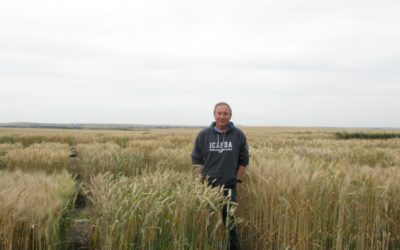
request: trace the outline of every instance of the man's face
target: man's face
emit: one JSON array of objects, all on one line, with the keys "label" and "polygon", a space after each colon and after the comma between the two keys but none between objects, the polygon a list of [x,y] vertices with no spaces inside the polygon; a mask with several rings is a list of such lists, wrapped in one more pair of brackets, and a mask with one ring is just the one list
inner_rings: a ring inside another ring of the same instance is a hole
[{"label": "man's face", "polygon": [[231,114],[229,108],[226,106],[224,105],[220,105],[216,107],[214,114],[215,121],[218,128],[223,128],[224,130],[227,126],[231,118]]}]

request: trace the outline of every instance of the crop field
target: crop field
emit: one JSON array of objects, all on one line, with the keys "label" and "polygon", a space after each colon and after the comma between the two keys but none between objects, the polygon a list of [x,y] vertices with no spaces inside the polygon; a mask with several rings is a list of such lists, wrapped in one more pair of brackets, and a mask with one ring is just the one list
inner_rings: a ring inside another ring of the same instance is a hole
[{"label": "crop field", "polygon": [[[200,129],[191,128],[182,129],[102,130],[23,129],[0,128],[0,249],[77,249],[81,246],[92,249],[226,249],[228,229],[224,226],[221,216],[222,207],[228,204],[235,217],[241,246],[243,250],[283,249],[400,249],[400,131],[356,129],[243,127],[249,143],[251,159],[242,183],[238,184],[238,203],[232,203],[222,195],[222,190],[209,187],[193,174],[190,155],[195,138]],[[77,149],[77,156],[70,157],[72,146]],[[84,228],[77,227],[76,221],[84,222]],[[84,199],[83,205],[75,205],[79,199]],[[79,169],[71,167],[72,157],[75,165]]]}]

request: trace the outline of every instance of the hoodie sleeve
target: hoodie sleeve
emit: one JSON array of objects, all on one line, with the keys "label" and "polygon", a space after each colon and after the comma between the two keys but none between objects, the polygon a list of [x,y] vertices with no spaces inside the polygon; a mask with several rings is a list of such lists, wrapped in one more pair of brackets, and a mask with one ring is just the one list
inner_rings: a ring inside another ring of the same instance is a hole
[{"label": "hoodie sleeve", "polygon": [[249,148],[248,146],[246,137],[242,131],[241,136],[240,150],[239,157],[239,165],[246,166],[249,164]]},{"label": "hoodie sleeve", "polygon": [[195,141],[194,147],[191,155],[192,159],[192,164],[195,165],[204,165],[203,154],[204,153],[203,150],[204,139],[202,138],[205,136],[201,136],[205,133],[200,132],[197,137]]}]

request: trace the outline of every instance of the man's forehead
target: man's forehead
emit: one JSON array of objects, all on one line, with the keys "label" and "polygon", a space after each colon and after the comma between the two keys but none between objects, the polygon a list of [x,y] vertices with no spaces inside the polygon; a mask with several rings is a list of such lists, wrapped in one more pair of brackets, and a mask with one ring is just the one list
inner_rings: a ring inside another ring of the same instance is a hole
[{"label": "man's forehead", "polygon": [[225,105],[220,105],[216,107],[216,111],[223,112],[229,112],[229,108]]}]

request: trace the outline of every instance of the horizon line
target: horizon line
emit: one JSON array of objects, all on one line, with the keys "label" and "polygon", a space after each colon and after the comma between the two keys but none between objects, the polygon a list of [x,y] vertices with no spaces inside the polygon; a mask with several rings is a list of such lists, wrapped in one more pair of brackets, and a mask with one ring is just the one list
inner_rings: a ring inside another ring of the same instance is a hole
[{"label": "horizon line", "polygon": [[[156,124],[134,123],[98,123],[94,122],[64,123],[42,122],[0,122],[0,127],[3,128],[41,128],[58,128],[63,127],[71,129],[86,126],[95,126],[102,127],[109,126],[117,126],[114,128],[149,128],[147,127],[156,128],[195,128],[206,127],[210,125],[188,125],[180,124],[182,125],[174,124]],[[390,129],[399,130],[400,127],[382,126],[325,126],[311,125],[306,126],[302,125],[253,125],[235,124],[235,126],[242,127],[268,127],[275,128],[273,127],[282,128],[280,127],[289,128],[349,128],[372,129]],[[31,127],[36,126],[38,127]]]}]

